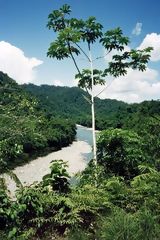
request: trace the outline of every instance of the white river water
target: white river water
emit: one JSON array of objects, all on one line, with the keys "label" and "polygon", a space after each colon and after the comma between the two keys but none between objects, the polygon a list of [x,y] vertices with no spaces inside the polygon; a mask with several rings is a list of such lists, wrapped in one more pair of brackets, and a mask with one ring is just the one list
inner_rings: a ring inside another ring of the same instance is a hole
[{"label": "white river water", "polygon": [[[92,157],[92,134],[90,129],[78,125],[77,128],[77,140],[73,142],[70,146],[62,148],[61,150],[50,153],[47,156],[39,157],[24,165],[19,167],[16,167],[13,172],[15,173],[22,183],[24,185],[29,185],[37,181],[41,181],[43,176],[48,173],[49,173],[50,162],[53,160],[63,159],[63,160],[68,162],[68,172],[69,172],[71,176],[78,172],[83,170],[86,166],[88,162]],[[5,175],[6,181],[9,189],[12,193],[15,191],[16,187],[14,181],[12,181],[9,177]]]}]

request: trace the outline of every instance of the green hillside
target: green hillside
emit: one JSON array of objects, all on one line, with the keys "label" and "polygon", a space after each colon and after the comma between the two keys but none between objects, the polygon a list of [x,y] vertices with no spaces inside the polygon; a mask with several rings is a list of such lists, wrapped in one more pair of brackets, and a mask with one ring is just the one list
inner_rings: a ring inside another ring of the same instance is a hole
[{"label": "green hillside", "polygon": [[[66,87],[52,86],[44,85],[38,86],[31,84],[27,85],[23,85],[23,88],[39,98],[41,106],[45,110],[47,114],[53,114],[57,116],[74,119],[75,122],[86,126],[91,126],[91,114],[90,105],[83,96],[87,96],[84,91],[77,87],[71,87],[73,88]],[[95,110],[96,112],[96,125],[98,129],[103,129],[104,127],[115,126],[119,123],[119,116],[122,112],[126,112],[129,105],[121,101],[114,100],[108,99],[103,100],[96,98]]]},{"label": "green hillside", "polygon": [[15,81],[7,76],[7,74],[0,72],[0,137],[0,160],[2,161],[10,167],[23,163],[25,161],[34,154],[49,149],[55,150],[67,145],[73,141],[75,134],[75,125],[70,121],[57,118],[51,115],[49,116],[46,115],[43,109],[41,109],[37,99],[29,93],[25,92]]},{"label": "green hillside", "polygon": [[[68,119],[73,119],[77,123],[87,126],[91,126],[91,112],[90,105],[84,97],[88,95],[81,89],[77,87],[65,87],[53,86],[45,85],[37,86],[33,84],[26,84],[21,87],[26,91],[31,93],[39,99],[40,108],[44,110],[48,115],[52,114],[59,117],[64,117]],[[154,101],[145,101],[139,104],[128,104],[124,102],[116,100],[108,99],[104,99],[96,98],[95,104],[96,118],[96,125],[97,129],[104,129],[110,127],[119,127],[126,126],[127,122],[136,116],[142,115],[143,116],[150,116],[159,115],[160,109],[160,100]]]}]

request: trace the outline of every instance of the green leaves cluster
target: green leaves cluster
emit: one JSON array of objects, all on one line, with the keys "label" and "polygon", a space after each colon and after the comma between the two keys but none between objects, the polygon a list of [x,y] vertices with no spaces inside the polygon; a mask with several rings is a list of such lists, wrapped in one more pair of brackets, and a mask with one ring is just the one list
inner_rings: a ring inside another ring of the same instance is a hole
[{"label": "green leaves cluster", "polygon": [[[92,85],[91,72],[89,69],[84,69],[83,68],[82,73],[79,73],[75,75],[75,78],[79,80],[78,83],[78,87],[83,88],[81,89],[86,89],[90,90],[92,89]],[[94,85],[101,84],[99,85],[104,85],[105,83],[104,75],[102,71],[95,69],[94,68],[93,73]],[[82,76],[83,74],[83,78]]]},{"label": "green leaves cluster", "polygon": [[48,186],[52,187],[53,190],[58,192],[61,193],[66,193],[70,191],[69,185],[69,181],[70,177],[66,170],[67,166],[67,164],[61,160],[56,160],[52,161],[52,164],[50,168],[51,169],[51,173],[44,176],[43,178],[43,182],[44,186]]},{"label": "green leaves cluster", "polygon": [[131,131],[119,129],[110,129],[103,131],[99,134],[98,138],[97,147],[97,152],[98,162],[102,165],[104,166],[105,170],[109,173],[114,173],[115,175],[119,175],[125,177],[126,179],[131,178],[137,175],[138,173],[138,165],[139,165],[147,161],[143,149],[143,143],[144,145],[142,138],[138,136],[138,134]]},{"label": "green leaves cluster", "polygon": [[66,18],[70,15],[71,11],[71,10],[69,5],[64,5],[58,10],[54,10],[48,17],[48,22],[47,27],[55,32],[59,33],[58,34],[57,40],[54,41],[51,45],[48,51],[47,55],[50,57],[54,57],[58,59],[59,60],[70,57],[73,54],[79,55],[80,54],[82,49],[81,48],[78,44],[81,40],[88,43],[89,44],[94,43],[98,38],[102,36],[102,31],[101,33],[102,28],[103,28],[101,24],[96,22],[96,18],[94,17],[90,17],[85,21],[81,19],[71,18]]},{"label": "green leaves cluster", "polygon": [[[86,79],[86,70],[81,71],[75,58],[75,56],[83,55],[90,63],[92,60],[85,49],[84,44],[85,42],[89,51],[90,51],[93,44],[97,42],[109,53],[116,50],[118,54],[113,54],[111,63],[110,61],[107,67],[101,73],[99,80],[95,77],[98,80],[94,82],[94,85],[98,84],[102,84],[101,77],[102,76],[104,77],[110,75],[116,77],[118,77],[122,75],[126,75],[128,68],[137,69],[143,72],[146,68],[146,66],[150,58],[151,47],[146,48],[142,50],[138,49],[139,50],[132,49],[129,51],[125,51],[125,46],[129,45],[129,38],[123,35],[122,29],[118,27],[112,30],[109,30],[105,32],[103,30],[103,26],[97,21],[95,17],[90,17],[86,20],[78,19],[70,17],[71,13],[71,9],[69,5],[65,4],[59,10],[55,10],[49,14],[47,27],[52,30],[57,34],[57,38],[51,44],[48,50],[47,56],[60,60],[71,57],[77,69],[78,73],[79,74],[75,77],[80,79],[79,86],[85,89],[90,88],[90,84],[88,87],[88,83],[90,80],[92,74],[88,75],[88,79]],[[83,84],[86,82],[86,85]]]}]

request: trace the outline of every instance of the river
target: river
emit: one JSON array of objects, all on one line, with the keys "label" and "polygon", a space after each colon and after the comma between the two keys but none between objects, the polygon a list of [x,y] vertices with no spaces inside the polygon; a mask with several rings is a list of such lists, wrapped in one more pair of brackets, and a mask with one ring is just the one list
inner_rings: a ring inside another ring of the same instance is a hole
[{"label": "river", "polygon": [[[92,157],[92,133],[91,129],[78,125],[77,126],[77,130],[76,141],[73,142],[70,146],[62,148],[61,150],[50,153],[47,156],[39,157],[25,165],[18,167],[17,166],[14,170],[14,174],[15,173],[22,183],[24,185],[29,185],[37,181],[41,181],[43,176],[48,173],[49,173],[49,169],[51,161],[54,160],[62,159],[68,163],[68,171],[72,177],[75,173],[76,173],[83,170],[86,166],[89,161]],[[11,192],[13,192],[14,191],[16,187],[14,182],[7,176],[5,176],[7,184]]]}]

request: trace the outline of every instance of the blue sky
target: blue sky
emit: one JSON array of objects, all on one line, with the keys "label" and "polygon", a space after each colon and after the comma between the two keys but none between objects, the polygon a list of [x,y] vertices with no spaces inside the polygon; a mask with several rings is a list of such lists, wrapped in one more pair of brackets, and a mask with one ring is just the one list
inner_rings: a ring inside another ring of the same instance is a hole
[{"label": "blue sky", "polygon": [[[61,6],[66,3],[70,5],[72,9],[72,16],[85,19],[89,16],[95,16],[99,22],[103,24],[104,30],[108,30],[120,26],[125,35],[129,36],[131,41],[130,48],[144,47],[152,45],[154,50],[149,66],[144,74],[136,72],[130,71],[126,77],[113,80],[113,82],[107,90],[102,93],[101,98],[114,98],[123,100],[129,102],[139,102],[146,99],[160,99],[160,74],[159,70],[160,62],[160,17],[159,13],[160,5],[160,1],[156,0],[92,0],[70,0],[66,1],[60,0],[0,0],[0,69],[8,74],[20,83],[31,82],[38,84],[44,84],[67,85],[71,86],[75,84],[74,76],[76,72],[71,60],[65,60],[60,62],[46,57],[47,50],[51,41],[55,40],[55,34],[46,28],[48,14],[54,9],[58,9]],[[109,58],[98,63],[98,67],[104,66]],[[85,63],[79,59],[80,65],[85,66]],[[104,49],[99,49],[99,55],[103,53]],[[97,93],[102,88],[97,88]],[[94,49],[98,52],[96,45]]]}]

